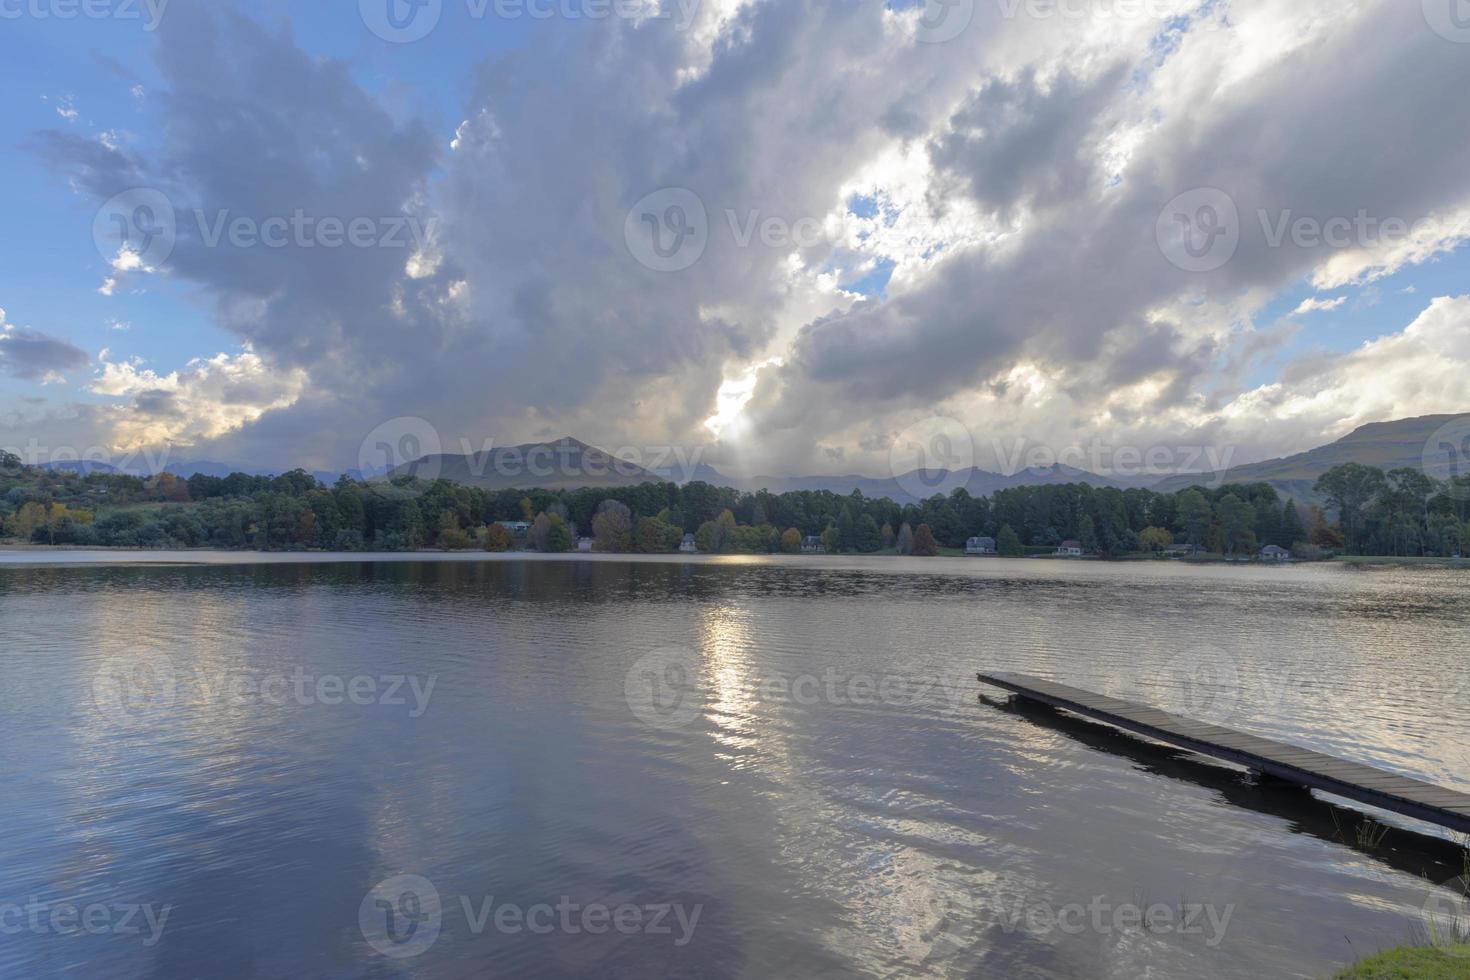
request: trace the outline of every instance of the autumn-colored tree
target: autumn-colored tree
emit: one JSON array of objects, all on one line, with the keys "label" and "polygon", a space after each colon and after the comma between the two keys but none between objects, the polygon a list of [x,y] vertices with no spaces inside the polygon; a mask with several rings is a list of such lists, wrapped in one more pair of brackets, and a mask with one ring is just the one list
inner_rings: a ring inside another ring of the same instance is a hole
[{"label": "autumn-colored tree", "polygon": [[801,549],[802,537],[801,533],[795,528],[785,530],[781,536],[780,541],[780,545],[781,551],[790,554],[799,553]]},{"label": "autumn-colored tree", "polygon": [[511,533],[504,527],[497,523],[492,523],[487,527],[485,535],[485,551],[501,553],[510,551],[513,546],[513,539]]},{"label": "autumn-colored tree", "polygon": [[922,524],[913,532],[912,555],[920,557],[934,557],[939,555],[939,545],[931,529],[928,524]]},{"label": "autumn-colored tree", "polygon": [[619,501],[609,499],[602,502],[593,520],[593,535],[596,549],[601,552],[627,552],[633,549],[633,528],[631,510]]},{"label": "autumn-colored tree", "polygon": [[1148,527],[1139,532],[1139,545],[1141,550],[1148,552],[1157,552],[1168,548],[1174,543],[1172,533],[1166,529],[1157,527]]}]

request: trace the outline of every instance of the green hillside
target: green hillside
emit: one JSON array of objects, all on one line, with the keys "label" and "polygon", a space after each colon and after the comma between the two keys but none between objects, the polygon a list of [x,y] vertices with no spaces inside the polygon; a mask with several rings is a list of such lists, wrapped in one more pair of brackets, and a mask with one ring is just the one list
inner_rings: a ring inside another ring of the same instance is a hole
[{"label": "green hillside", "polygon": [[[1363,426],[1336,442],[1296,455],[1232,468],[1224,474],[1196,474],[1168,478],[1152,488],[1159,492],[1176,492],[1195,484],[1214,485],[1267,482],[1283,494],[1301,501],[1314,501],[1313,486],[1320,476],[1335,466],[1355,462],[1383,469],[1412,468],[1442,479],[1454,475],[1455,459],[1429,443],[1445,425],[1459,419],[1466,420],[1464,435],[1470,435],[1470,415],[1436,415]],[[1462,474],[1466,463],[1462,454],[1459,458]]]}]

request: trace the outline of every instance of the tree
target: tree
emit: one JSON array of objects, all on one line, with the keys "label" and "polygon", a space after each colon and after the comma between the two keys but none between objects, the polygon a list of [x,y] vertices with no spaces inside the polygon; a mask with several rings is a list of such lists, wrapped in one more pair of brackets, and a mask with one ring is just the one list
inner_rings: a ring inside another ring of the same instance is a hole
[{"label": "tree", "polygon": [[1307,539],[1309,543],[1317,547],[1328,550],[1338,550],[1344,546],[1344,540],[1342,534],[1330,525],[1320,507],[1312,506],[1312,526]]},{"label": "tree", "polygon": [[912,554],[921,557],[934,557],[939,555],[939,545],[929,525],[921,524],[913,535]]},{"label": "tree", "polygon": [[1226,553],[1232,555],[1239,551],[1252,552],[1255,541],[1254,532],[1256,513],[1253,506],[1232,492],[1220,499],[1217,509],[1220,522],[1222,539]]},{"label": "tree", "polygon": [[780,539],[780,548],[782,552],[790,554],[801,552],[802,537],[801,533],[793,527],[783,532]]},{"label": "tree", "polygon": [[1201,546],[1206,545],[1214,515],[1210,502],[1199,490],[1192,488],[1178,494],[1178,514],[1190,544]]},{"label": "tree", "polygon": [[547,552],[546,547],[551,528],[550,518],[544,512],[537,515],[532,522],[532,526],[527,533],[527,544],[530,549],[539,552]]},{"label": "tree", "polygon": [[548,532],[545,544],[545,550],[549,553],[564,553],[572,550],[573,544],[572,530],[564,520],[558,514],[550,514],[551,526]]},{"label": "tree", "polygon": [[637,529],[637,547],[640,552],[653,554],[677,552],[683,534],[680,529],[655,517],[639,518]]},{"label": "tree", "polygon": [[723,541],[723,531],[720,524],[710,519],[699,526],[696,532],[696,545],[699,551],[709,554],[718,553]]},{"label": "tree", "polygon": [[1139,544],[1142,551],[1155,552],[1169,548],[1174,543],[1173,534],[1166,529],[1158,527],[1148,527],[1139,533]]},{"label": "tree", "polygon": [[1274,542],[1285,548],[1292,549],[1295,543],[1307,541],[1307,533],[1297,506],[1293,500],[1288,499],[1285,503],[1280,524],[1281,541]]},{"label": "tree", "polygon": [[497,552],[501,553],[510,551],[513,546],[513,539],[509,531],[499,523],[492,523],[486,528],[485,541],[485,550],[489,552]]},{"label": "tree", "polygon": [[900,527],[896,540],[896,550],[899,555],[908,555],[912,554],[913,548],[913,531],[909,524],[905,522]]},{"label": "tree", "polygon": [[853,539],[849,543],[852,548],[858,552],[868,554],[878,551],[882,546],[881,533],[875,520],[871,515],[865,514],[855,522]]},{"label": "tree", "polygon": [[596,549],[601,552],[629,552],[632,548],[633,542],[631,509],[617,500],[603,500],[593,520],[593,535]]},{"label": "tree", "polygon": [[1000,529],[998,533],[997,549],[1000,555],[1010,557],[1022,557],[1025,552],[1020,538],[1009,524],[1005,524]]},{"label": "tree", "polygon": [[1338,514],[1338,520],[1349,552],[1360,552],[1366,540],[1364,525],[1366,509],[1387,489],[1387,481],[1382,470],[1356,463],[1346,463],[1331,469],[1316,481],[1315,489]]},{"label": "tree", "polygon": [[883,549],[893,548],[895,543],[895,533],[891,524],[884,523],[880,531],[881,545]]}]

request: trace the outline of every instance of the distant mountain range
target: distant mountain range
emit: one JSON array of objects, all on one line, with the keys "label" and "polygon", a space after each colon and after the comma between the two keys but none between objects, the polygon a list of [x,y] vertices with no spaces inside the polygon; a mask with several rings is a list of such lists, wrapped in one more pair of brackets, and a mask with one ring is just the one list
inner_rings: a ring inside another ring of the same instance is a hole
[{"label": "distant mountain range", "polygon": [[[52,471],[76,472],[85,475],[93,473],[117,474],[148,478],[160,472],[167,472],[185,479],[196,474],[223,478],[235,473],[242,473],[253,476],[277,476],[293,468],[265,467],[241,463],[225,463],[205,460],[178,462],[167,461],[162,467],[155,468],[148,465],[148,460],[140,456],[123,466],[92,460],[61,460],[40,464],[40,468]],[[328,471],[311,471],[317,480],[329,485],[335,482],[342,474]],[[353,479],[368,479],[381,474],[349,470],[346,475]]]},{"label": "distant mountain range", "polygon": [[[1317,479],[1333,467],[1351,462],[1377,467],[1386,471],[1399,468],[1419,470],[1441,479],[1454,475],[1454,459],[1429,442],[1442,428],[1460,418],[1468,424],[1462,435],[1470,434],[1470,415],[1435,415],[1395,421],[1365,425],[1333,443],[1287,457],[1234,467],[1222,473],[1175,476],[1160,481],[1152,488],[1160,492],[1176,492],[1194,485],[1214,486],[1267,482],[1284,495],[1303,502],[1317,502],[1313,487]],[[1464,473],[1465,460],[1458,462]]]},{"label": "distant mountain range", "polygon": [[889,478],[864,477],[859,475],[783,477],[761,476],[746,480],[727,477],[710,467],[702,467],[696,478],[717,485],[752,491],[762,489],[777,493],[793,491],[827,491],[846,496],[856,490],[871,498],[886,497],[900,503],[914,503],[937,492],[947,493],[961,486],[973,496],[989,496],[997,491],[1016,487],[1055,484],[1087,483],[1093,486],[1125,489],[1131,486],[1146,486],[1148,481],[1118,481],[1079,469],[1058,464],[1050,467],[1025,469],[1009,476],[976,468],[956,471],[916,471]]},{"label": "distant mountain range", "polygon": [[[679,459],[649,460],[642,466],[570,437],[467,455],[444,454],[426,457],[390,471],[347,471],[349,478],[373,480],[408,475],[443,478],[489,490],[545,488],[624,487],[650,482],[700,482],[747,491],[765,489],[774,493],[823,490],[847,496],[855,490],[868,497],[886,497],[902,504],[961,486],[977,498],[1015,487],[1076,483],[1115,488],[1148,487],[1160,492],[1176,492],[1189,487],[1266,482],[1283,494],[1303,502],[1315,502],[1314,484],[1321,475],[1341,463],[1356,462],[1388,470],[1403,467],[1423,470],[1440,479],[1453,475],[1451,457],[1428,444],[1445,425],[1462,418],[1470,425],[1470,415],[1437,415],[1362,426],[1336,442],[1296,455],[1231,468],[1225,472],[1176,475],[1157,480],[1112,478],[1063,465],[1028,469],[1009,475],[980,470],[914,472],[889,478],[854,475],[733,478],[704,463],[691,466]],[[163,470],[185,478],[196,473],[222,477],[238,472],[269,477],[290,469],[203,460],[165,463]],[[45,464],[45,469],[152,476],[141,457],[123,470],[107,463],[73,460]],[[329,485],[341,474],[319,470],[311,475]]]}]

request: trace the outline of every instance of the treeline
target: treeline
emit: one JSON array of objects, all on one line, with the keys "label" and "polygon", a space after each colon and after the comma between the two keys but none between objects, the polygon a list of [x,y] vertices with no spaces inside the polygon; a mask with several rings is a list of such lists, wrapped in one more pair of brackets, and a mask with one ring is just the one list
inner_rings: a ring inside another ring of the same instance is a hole
[{"label": "treeline", "polygon": [[1349,554],[1409,557],[1463,555],[1470,547],[1470,475],[1458,476],[1443,482],[1414,469],[1403,468],[1386,471],[1354,462],[1333,468],[1318,480],[1315,490],[1327,502],[1336,519],[1341,546]]},{"label": "treeline", "polygon": [[[46,472],[0,454],[0,534],[13,540],[85,546],[280,550],[401,551],[419,548],[566,551],[588,536],[600,551],[676,552],[685,533],[694,534],[700,552],[758,553],[801,550],[803,539],[819,538],[829,552],[935,554],[942,548],[963,549],[969,537],[995,537],[1004,555],[1053,549],[1064,540],[1078,540],[1086,551],[1110,556],[1155,551],[1183,542],[1208,551],[1241,555],[1274,543],[1307,557],[1339,551],[1396,555],[1454,554],[1470,541],[1465,512],[1470,479],[1446,485],[1411,470],[1388,473],[1354,465],[1334,469],[1318,485],[1340,527],[1319,509],[1298,507],[1266,484],[1187,489],[1171,494],[1074,484],[1011,488],[984,499],[960,490],[915,505],[824,491],[743,492],[699,482],[565,490],[486,490],[442,480],[428,482],[410,478],[368,483],[342,478],[328,487],[301,470],[270,478],[248,475],[139,478]],[[529,523],[525,534],[512,535],[502,524]]]}]

